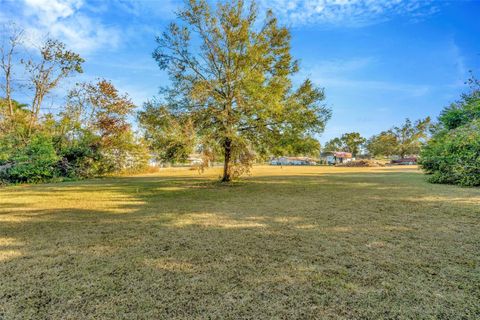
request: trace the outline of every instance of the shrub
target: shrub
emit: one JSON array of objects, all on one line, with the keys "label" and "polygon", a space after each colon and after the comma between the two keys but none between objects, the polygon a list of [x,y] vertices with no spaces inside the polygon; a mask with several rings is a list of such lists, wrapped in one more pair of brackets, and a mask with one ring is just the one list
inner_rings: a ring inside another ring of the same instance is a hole
[{"label": "shrub", "polygon": [[55,151],[51,138],[43,135],[37,135],[32,138],[27,145],[16,150],[11,159],[11,166],[2,173],[3,179],[12,182],[36,182],[43,181],[56,177],[56,166],[59,159]]},{"label": "shrub", "polygon": [[435,183],[440,183],[457,184],[467,186],[480,186],[480,118],[457,128],[439,133],[432,138],[423,150],[421,156],[421,164],[426,173],[431,175],[429,181]]},{"label": "shrub", "polygon": [[97,162],[100,156],[96,147],[83,144],[78,144],[66,147],[61,150],[61,159],[58,164],[58,168],[62,176],[73,178],[85,178],[92,177],[98,174]]}]

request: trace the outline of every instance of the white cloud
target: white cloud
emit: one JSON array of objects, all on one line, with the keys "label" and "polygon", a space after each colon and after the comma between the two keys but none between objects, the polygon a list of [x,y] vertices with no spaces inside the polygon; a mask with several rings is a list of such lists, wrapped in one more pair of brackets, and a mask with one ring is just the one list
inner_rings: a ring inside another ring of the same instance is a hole
[{"label": "white cloud", "polygon": [[436,12],[438,3],[434,5],[432,0],[260,0],[260,4],[261,8],[272,8],[282,20],[288,24],[295,25],[306,25],[310,24],[343,26],[348,27],[358,27],[373,24],[391,19],[393,16],[404,15],[410,16],[413,19],[418,19],[423,16],[432,14]]},{"label": "white cloud", "polygon": [[28,37],[34,45],[45,35],[60,39],[66,43],[68,47],[82,54],[87,54],[102,48],[115,48],[120,43],[120,38],[119,31],[115,28],[106,26],[100,21],[89,16],[81,11],[84,4],[83,0],[24,0],[23,11],[23,22]]},{"label": "white cloud", "polygon": [[25,10],[31,15],[37,15],[38,17],[39,23],[46,25],[57,22],[61,18],[67,18],[75,13],[82,5],[84,1],[78,0],[25,0]]}]

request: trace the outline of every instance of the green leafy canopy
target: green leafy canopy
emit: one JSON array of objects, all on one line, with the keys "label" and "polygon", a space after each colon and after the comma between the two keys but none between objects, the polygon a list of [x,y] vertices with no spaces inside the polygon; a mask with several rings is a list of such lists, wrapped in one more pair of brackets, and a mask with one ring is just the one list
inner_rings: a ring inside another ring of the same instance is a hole
[{"label": "green leafy canopy", "polygon": [[158,108],[165,108],[172,117],[189,118],[198,141],[204,150],[221,148],[224,159],[224,181],[228,181],[237,173],[245,170],[236,170],[236,166],[249,166],[256,155],[269,153],[286,135],[291,143],[310,139],[314,135],[322,132],[332,112],[322,103],[325,92],[307,79],[295,89],[290,78],[299,70],[298,62],[290,55],[290,34],[287,28],[280,25],[271,11],[267,12],[265,19],[259,19],[255,1],[248,5],[242,0],[221,1],[214,9],[205,0],[190,0],[178,14],[178,23],[172,23],[166,31],[156,39],[158,46],[153,55],[160,68],[167,71],[171,80],[171,86],[163,90],[164,101]]}]

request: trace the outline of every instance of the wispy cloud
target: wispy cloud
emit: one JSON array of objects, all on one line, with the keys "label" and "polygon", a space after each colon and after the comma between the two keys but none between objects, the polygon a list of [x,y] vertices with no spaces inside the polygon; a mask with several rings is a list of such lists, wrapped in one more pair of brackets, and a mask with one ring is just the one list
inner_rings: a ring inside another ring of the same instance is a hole
[{"label": "wispy cloud", "polygon": [[456,78],[452,84],[452,86],[460,86],[460,87],[464,86],[464,83],[468,76],[468,69],[466,66],[465,58],[462,53],[461,49],[456,42],[453,37],[450,41],[448,50],[452,60],[454,62],[455,72],[455,76]]},{"label": "wispy cloud", "polygon": [[431,0],[260,0],[261,8],[272,8],[282,20],[288,24],[296,26],[313,24],[322,25],[330,25],[348,27],[360,27],[386,21],[396,16],[408,16],[415,20],[425,16],[430,15],[438,11],[439,2],[435,2]]},{"label": "wispy cloud", "polygon": [[346,91],[357,90],[371,91],[396,92],[414,97],[426,95],[431,90],[431,86],[419,84],[410,84],[379,80],[366,79],[360,76],[377,62],[374,57],[358,57],[347,59],[334,59],[319,61],[312,66],[308,66],[299,74],[299,78],[303,78],[308,77],[318,85],[330,89],[345,89]]},{"label": "wispy cloud", "polygon": [[[9,6],[5,5],[15,16],[15,22],[25,29],[28,44],[35,46],[47,35],[62,40],[72,49],[83,54],[87,54],[99,49],[117,47],[121,39],[119,30],[114,27],[105,25],[102,21],[93,17],[84,10],[85,4],[84,0],[23,0],[16,2],[8,2]],[[0,17],[3,23],[10,19],[5,14]]]}]

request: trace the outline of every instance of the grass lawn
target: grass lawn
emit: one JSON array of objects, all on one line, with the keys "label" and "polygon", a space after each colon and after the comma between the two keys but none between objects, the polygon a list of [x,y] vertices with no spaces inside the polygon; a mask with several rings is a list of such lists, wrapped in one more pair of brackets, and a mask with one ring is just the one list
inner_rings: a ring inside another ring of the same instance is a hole
[{"label": "grass lawn", "polygon": [[208,170],[203,175],[184,169],[168,169],[157,174],[92,180],[67,183],[0,188],[0,319],[315,319],[371,318],[418,319],[480,319],[480,189],[428,184],[416,167],[368,168],[288,167],[255,167],[251,176],[228,187],[215,183],[220,171]]}]

